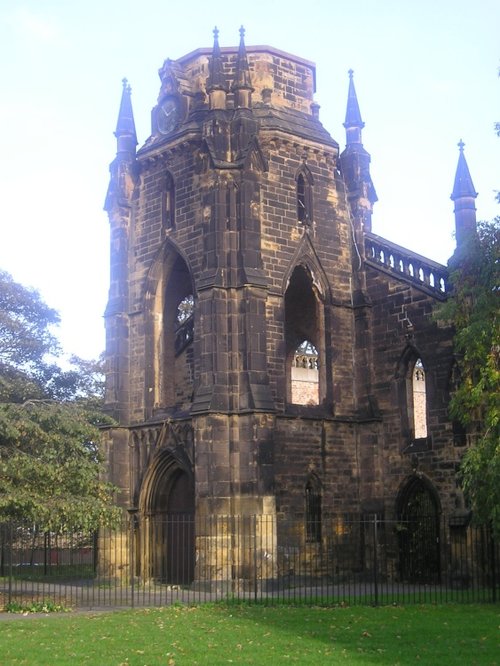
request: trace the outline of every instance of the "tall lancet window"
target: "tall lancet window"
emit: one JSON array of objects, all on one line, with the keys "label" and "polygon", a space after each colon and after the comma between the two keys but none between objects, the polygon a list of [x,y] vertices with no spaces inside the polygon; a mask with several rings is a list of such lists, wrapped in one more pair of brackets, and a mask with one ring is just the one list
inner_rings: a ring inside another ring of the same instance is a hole
[{"label": "tall lancet window", "polygon": [[298,174],[296,179],[297,197],[297,218],[300,223],[306,225],[312,224],[312,178],[308,168],[302,168]]},{"label": "tall lancet window", "polygon": [[318,406],[325,400],[325,357],[323,305],[308,268],[299,264],[292,273],[285,295],[285,322],[287,403],[291,405]]},{"label": "tall lancet window", "polygon": [[163,225],[165,229],[173,229],[175,226],[175,186],[173,178],[171,174],[167,171],[165,182],[163,196]]},{"label": "tall lancet window", "polygon": [[419,357],[412,367],[411,376],[412,413],[413,421],[413,430],[415,439],[421,439],[426,438],[428,433],[427,426],[427,407],[426,384],[426,376],[422,361]]}]

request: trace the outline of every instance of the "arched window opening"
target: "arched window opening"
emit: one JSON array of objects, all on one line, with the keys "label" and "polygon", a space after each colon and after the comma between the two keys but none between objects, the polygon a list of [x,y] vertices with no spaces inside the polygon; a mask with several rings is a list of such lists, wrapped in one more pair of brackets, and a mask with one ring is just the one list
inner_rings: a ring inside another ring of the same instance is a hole
[{"label": "arched window opening", "polygon": [[297,177],[296,185],[297,187],[297,218],[299,222],[306,225],[310,225],[312,222],[312,204],[311,181],[310,177],[308,173],[301,172]]},{"label": "arched window opening", "polygon": [[419,357],[413,365],[411,376],[411,383],[412,403],[413,431],[415,439],[422,439],[427,437],[427,409],[426,380],[425,371],[421,360]]},{"label": "arched window opening", "polygon": [[309,270],[303,266],[297,266],[293,272],[285,296],[286,373],[287,387],[287,403],[311,406],[320,404],[324,398],[324,364],[322,360],[324,356],[324,326],[321,302],[317,296]]},{"label": "arched window opening", "polygon": [[319,480],[314,477],[310,477],[306,483],[305,494],[305,521],[306,541],[310,543],[316,543],[321,542],[322,524],[322,503],[321,490]]},{"label": "arched window opening", "polygon": [[300,343],[295,351],[291,372],[291,382],[292,402],[296,404],[315,405],[319,404],[319,381],[318,352],[315,346],[308,339]]},{"label": "arched window opening", "polygon": [[193,349],[194,327],[194,291],[191,275],[185,260],[173,248],[168,247],[162,264],[153,302],[153,310],[151,314],[152,335],[147,338],[147,370],[146,399],[152,410],[188,410],[192,400],[194,381],[194,353]]},{"label": "arched window opening", "polygon": [[173,229],[175,226],[175,188],[174,181],[170,173],[167,172],[163,197],[163,221],[165,229]]}]

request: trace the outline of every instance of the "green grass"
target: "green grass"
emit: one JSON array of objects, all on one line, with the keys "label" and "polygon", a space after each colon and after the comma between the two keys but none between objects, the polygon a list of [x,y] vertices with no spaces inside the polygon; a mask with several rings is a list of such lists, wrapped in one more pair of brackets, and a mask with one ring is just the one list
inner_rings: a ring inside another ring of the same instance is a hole
[{"label": "green grass", "polygon": [[167,608],[31,618],[0,622],[0,651],[2,666],[84,664],[100,666],[161,666],[237,664],[304,664],[391,665],[422,664],[443,666],[461,664],[468,665],[500,665],[500,607],[491,605],[454,605],[368,608],[364,607],[311,608],[297,607],[273,607],[223,604],[193,607],[175,606]]}]

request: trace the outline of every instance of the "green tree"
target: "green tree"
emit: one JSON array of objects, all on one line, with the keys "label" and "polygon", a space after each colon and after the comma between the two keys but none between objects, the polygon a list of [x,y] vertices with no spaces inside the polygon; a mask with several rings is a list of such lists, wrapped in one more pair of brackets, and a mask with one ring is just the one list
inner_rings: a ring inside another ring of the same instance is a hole
[{"label": "green tree", "polygon": [[470,436],[472,445],[465,454],[462,465],[463,488],[477,518],[482,522],[493,524],[496,535],[500,536],[500,298],[500,216],[491,222],[479,224],[477,236],[471,235],[468,243],[458,249],[450,263],[450,278],[452,286],[452,295],[440,312],[440,316],[451,322],[455,328],[455,349],[458,373],[458,385],[452,397],[450,408],[451,416],[465,427]]},{"label": "green tree", "polygon": [[52,326],[59,324],[59,316],[56,311],[46,305],[42,300],[38,292],[27,288],[15,282],[11,276],[5,271],[0,271],[0,364],[22,368],[27,372],[35,372],[46,355],[59,353],[59,346],[57,340],[52,331]]},{"label": "green tree", "polygon": [[102,402],[102,375],[100,363],[72,357],[69,368],[62,369],[56,362],[60,349],[52,328],[60,321],[57,313],[46,305],[37,292],[19,285],[6,273],[0,270],[0,521],[10,519],[35,523],[41,529],[57,530],[71,528],[88,529],[113,522],[118,516],[118,509],[113,505],[114,487],[102,482],[103,462],[99,449],[99,426],[110,422],[100,409]]}]

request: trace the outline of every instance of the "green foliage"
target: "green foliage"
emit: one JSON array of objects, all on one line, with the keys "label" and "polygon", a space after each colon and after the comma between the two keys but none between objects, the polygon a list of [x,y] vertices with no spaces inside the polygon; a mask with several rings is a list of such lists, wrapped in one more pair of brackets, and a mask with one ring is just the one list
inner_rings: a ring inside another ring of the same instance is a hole
[{"label": "green foliage", "polygon": [[69,367],[63,368],[55,361],[60,352],[60,346],[53,332],[60,319],[58,313],[44,303],[36,290],[26,288],[15,282],[9,274],[0,270],[0,402],[13,402],[17,403],[35,399],[72,400],[78,398],[103,398],[103,383],[102,360],[96,361],[82,359],[74,355],[69,360]]},{"label": "green foliage", "polygon": [[102,464],[97,445],[99,433],[92,421],[104,420],[100,414],[93,414],[76,403],[63,404],[39,402],[31,402],[24,404],[0,404],[0,517],[35,523],[45,530],[59,531],[66,529],[91,529],[94,525],[107,524],[118,516],[112,506],[113,489],[99,480],[99,472]]},{"label": "green foliage", "polygon": [[98,426],[112,422],[101,411],[103,384],[100,362],[86,361],[72,356],[69,369],[63,369],[54,361],[59,349],[51,328],[60,320],[57,313],[43,303],[38,293],[16,284],[8,274],[0,271],[0,521],[13,520],[32,523],[45,530],[88,529],[112,523],[119,514],[112,501],[114,489],[100,480],[103,470],[98,444],[99,436]]},{"label": "green foliage", "polygon": [[477,517],[483,522],[492,522],[496,533],[500,535],[500,298],[500,217],[491,222],[479,224],[477,238],[472,236],[464,248],[459,248],[450,262],[450,276],[453,289],[452,296],[439,312],[438,316],[451,322],[455,327],[456,381],[457,385],[451,400],[450,410],[451,416],[465,427],[470,435],[473,445],[465,454],[462,467],[464,489]]},{"label": "green foliage", "polygon": [[0,365],[22,368],[28,371],[36,369],[47,354],[53,354],[58,352],[59,348],[58,342],[52,332],[52,327],[59,322],[59,316],[56,311],[45,304],[37,291],[26,288],[15,282],[9,274],[0,270]]},{"label": "green foliage", "polygon": [[16,601],[12,601],[6,604],[5,611],[9,613],[20,613],[24,614],[31,613],[50,613],[71,612],[71,609],[68,608],[61,604],[58,604],[50,600],[46,600],[44,601],[20,602]]}]

